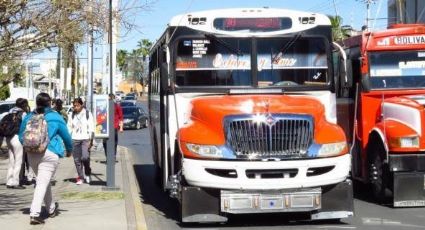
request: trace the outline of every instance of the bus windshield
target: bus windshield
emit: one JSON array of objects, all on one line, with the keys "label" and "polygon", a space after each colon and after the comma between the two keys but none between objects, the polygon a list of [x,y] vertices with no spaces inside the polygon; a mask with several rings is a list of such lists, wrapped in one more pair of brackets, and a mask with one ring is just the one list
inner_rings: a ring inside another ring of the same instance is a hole
[{"label": "bus windshield", "polygon": [[379,52],[372,52],[369,54],[370,72],[370,79],[371,87],[375,89],[384,89],[388,88],[392,89],[397,88],[416,88],[425,87],[425,50],[419,51],[401,51]]},{"label": "bus windshield", "polygon": [[179,86],[247,86],[251,85],[251,41],[248,39],[234,38],[186,38],[179,40],[177,46],[177,58],[175,63],[176,69],[176,84]]},{"label": "bus windshield", "polygon": [[[251,38],[218,38],[211,35],[203,39],[197,38],[184,38],[179,40],[177,44],[177,52],[175,64],[176,70],[176,85],[181,86],[225,86],[229,87],[242,86],[274,87],[321,86],[328,84],[328,58],[325,38],[300,37],[300,35],[285,37],[261,38],[256,38],[256,52],[251,52],[252,42]],[[252,67],[257,73],[257,82],[253,82],[252,75]],[[252,65],[251,60],[256,58],[256,66]],[[257,54],[256,57],[252,57],[252,53]]]},{"label": "bus windshield", "polygon": [[293,37],[277,38],[262,38],[257,41],[258,53],[257,57],[258,75],[258,87],[281,86],[287,86],[292,87],[314,85],[326,85],[328,82],[328,61],[325,42],[324,38],[302,38],[298,36]]}]

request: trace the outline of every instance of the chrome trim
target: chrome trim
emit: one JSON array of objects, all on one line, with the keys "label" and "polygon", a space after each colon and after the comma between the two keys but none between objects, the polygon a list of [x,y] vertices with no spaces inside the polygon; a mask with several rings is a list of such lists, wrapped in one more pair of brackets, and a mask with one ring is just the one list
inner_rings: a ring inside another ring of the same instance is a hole
[{"label": "chrome trim", "polygon": [[[233,151],[238,158],[260,159],[269,158],[300,158],[307,157],[308,149],[313,143],[313,133],[314,129],[313,122],[313,117],[309,115],[279,114],[263,114],[259,115],[233,115],[224,117],[224,129],[226,141],[226,145]],[[263,120],[257,120],[258,116],[263,116]]]}]

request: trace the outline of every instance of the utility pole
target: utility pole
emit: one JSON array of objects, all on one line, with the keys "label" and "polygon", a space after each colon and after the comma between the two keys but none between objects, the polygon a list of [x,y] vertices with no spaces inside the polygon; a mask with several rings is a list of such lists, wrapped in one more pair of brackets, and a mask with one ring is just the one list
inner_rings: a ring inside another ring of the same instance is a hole
[{"label": "utility pole", "polygon": [[[115,185],[115,136],[116,131],[114,127],[114,116],[115,106],[113,98],[109,97],[109,114],[108,118],[109,136],[107,142],[107,171],[106,169],[107,181],[106,190],[114,190],[119,189]],[[112,5],[113,0],[109,0],[109,32],[108,36],[109,44],[109,85],[108,89],[110,94],[113,94],[113,77],[114,69],[112,53],[113,51],[113,34],[112,11],[113,3]]]},{"label": "utility pole", "polygon": [[366,4],[367,12],[367,16],[365,22],[365,30],[368,31],[369,31],[370,25],[369,25],[371,20],[370,17],[370,5],[376,2],[378,0],[357,0]]}]

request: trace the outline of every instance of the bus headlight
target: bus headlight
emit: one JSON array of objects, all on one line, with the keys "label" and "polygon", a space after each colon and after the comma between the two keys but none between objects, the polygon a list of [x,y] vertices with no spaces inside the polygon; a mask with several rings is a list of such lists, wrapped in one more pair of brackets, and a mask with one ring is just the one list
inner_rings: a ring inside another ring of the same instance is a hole
[{"label": "bus headlight", "polygon": [[337,143],[322,144],[322,145],[319,150],[318,155],[318,157],[328,157],[337,156],[343,154],[346,150],[347,152],[347,143],[345,142],[335,142]]},{"label": "bus headlight", "polygon": [[186,146],[188,150],[201,156],[214,158],[218,158],[223,157],[222,151],[216,146],[212,145],[203,145],[186,143]]},{"label": "bus headlight", "polygon": [[391,147],[400,148],[418,148],[419,146],[419,137],[417,136],[412,136],[410,137],[401,137],[391,138],[389,142],[389,143]]}]

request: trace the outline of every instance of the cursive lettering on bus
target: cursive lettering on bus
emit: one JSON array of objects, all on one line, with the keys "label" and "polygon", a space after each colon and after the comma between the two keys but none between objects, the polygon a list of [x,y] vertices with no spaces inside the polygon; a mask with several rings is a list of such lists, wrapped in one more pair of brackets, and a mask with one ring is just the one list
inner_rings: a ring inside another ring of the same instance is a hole
[{"label": "cursive lettering on bus", "polygon": [[216,68],[249,68],[250,66],[250,62],[246,60],[240,60],[237,56],[233,55],[229,55],[228,57],[222,57],[224,56],[220,53],[218,53],[213,60],[212,65]]}]

